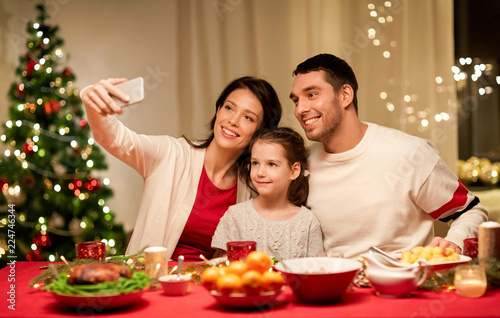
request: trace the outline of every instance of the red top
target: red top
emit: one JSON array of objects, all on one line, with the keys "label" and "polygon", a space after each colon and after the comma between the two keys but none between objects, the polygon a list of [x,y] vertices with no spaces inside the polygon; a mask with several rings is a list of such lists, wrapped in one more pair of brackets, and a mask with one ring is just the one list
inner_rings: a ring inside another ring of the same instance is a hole
[{"label": "red top", "polygon": [[233,186],[228,189],[220,189],[215,186],[208,177],[204,167],[202,173],[198,187],[197,194],[193,208],[171,258],[177,260],[178,256],[184,255],[186,261],[201,261],[199,255],[202,254],[209,259],[213,257],[215,250],[211,248],[212,237],[218,224],[220,219],[231,205],[236,204],[237,186],[237,177]]}]

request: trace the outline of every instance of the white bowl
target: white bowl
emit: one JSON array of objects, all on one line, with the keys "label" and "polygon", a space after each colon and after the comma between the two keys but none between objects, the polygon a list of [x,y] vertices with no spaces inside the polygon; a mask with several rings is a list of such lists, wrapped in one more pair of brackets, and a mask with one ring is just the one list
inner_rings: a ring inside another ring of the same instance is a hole
[{"label": "white bowl", "polygon": [[358,270],[362,267],[362,263],[355,260],[339,258],[317,257],[309,257],[307,258],[290,259],[279,262],[275,265],[275,269],[280,271],[296,296],[300,301],[308,303],[328,303],[340,301],[344,293],[353,280]]},{"label": "white bowl", "polygon": [[166,295],[173,296],[180,296],[185,295],[189,291],[191,278],[190,276],[182,275],[164,275],[166,276],[161,276],[158,280],[162,286]]},{"label": "white bowl", "polygon": [[417,267],[413,271],[397,270],[387,270],[376,268],[370,268],[369,266],[365,272],[370,283],[376,291],[377,295],[385,297],[396,298],[409,296],[411,292],[424,283],[428,274],[428,267],[422,266],[420,271]]}]

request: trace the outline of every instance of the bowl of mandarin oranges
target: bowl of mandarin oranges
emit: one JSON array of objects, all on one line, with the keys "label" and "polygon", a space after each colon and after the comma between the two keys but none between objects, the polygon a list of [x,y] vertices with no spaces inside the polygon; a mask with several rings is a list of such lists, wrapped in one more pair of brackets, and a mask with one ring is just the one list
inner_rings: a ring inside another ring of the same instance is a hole
[{"label": "bowl of mandarin oranges", "polygon": [[276,299],[284,288],[284,280],[280,273],[273,270],[274,262],[271,257],[262,251],[253,251],[244,259],[232,261],[223,266],[215,266],[207,268],[202,272],[201,278],[202,284],[216,300],[223,307],[236,309],[241,308],[248,308],[271,307],[278,304]]}]

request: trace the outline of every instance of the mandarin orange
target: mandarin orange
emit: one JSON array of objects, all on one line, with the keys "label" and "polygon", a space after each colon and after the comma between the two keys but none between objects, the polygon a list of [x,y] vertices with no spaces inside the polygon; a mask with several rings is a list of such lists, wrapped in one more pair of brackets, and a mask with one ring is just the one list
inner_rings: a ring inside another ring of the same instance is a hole
[{"label": "mandarin orange", "polygon": [[218,279],[226,273],[221,268],[213,267],[209,267],[204,270],[201,276],[202,285],[206,288],[210,290],[216,289],[216,284]]},{"label": "mandarin orange", "polygon": [[243,274],[241,278],[242,278],[242,283],[244,291],[249,295],[254,295],[259,294],[261,290],[262,280],[262,275],[258,272],[254,270],[250,270]]},{"label": "mandarin orange", "polygon": [[226,273],[230,273],[235,274],[241,277],[248,269],[248,265],[244,262],[240,260],[235,260],[237,261],[230,262],[228,266],[226,268]]},{"label": "mandarin orange", "polygon": [[230,273],[222,276],[217,279],[217,288],[222,294],[227,295],[231,293],[235,293],[243,291],[242,290],[242,278],[235,274]]},{"label": "mandarin orange", "polygon": [[273,291],[280,290],[284,284],[284,279],[280,272],[271,271],[267,271],[262,274],[262,289],[265,291]]},{"label": "mandarin orange", "polygon": [[252,251],[252,252],[248,254],[247,259],[246,261],[248,266],[248,270],[254,270],[262,274],[263,273],[269,270],[273,264],[273,261],[271,257],[264,252],[262,251]]}]

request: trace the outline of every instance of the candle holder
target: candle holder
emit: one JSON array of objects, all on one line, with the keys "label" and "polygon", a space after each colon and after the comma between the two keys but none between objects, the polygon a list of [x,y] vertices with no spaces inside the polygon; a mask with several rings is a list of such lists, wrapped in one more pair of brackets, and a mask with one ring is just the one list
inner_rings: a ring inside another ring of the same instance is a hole
[{"label": "candle holder", "polygon": [[158,280],[159,277],[166,275],[168,275],[168,267],[167,248],[163,247],[149,247],[144,250],[145,256],[145,274],[151,278],[150,285],[151,288],[156,288],[160,287]]},{"label": "candle holder", "polygon": [[94,241],[89,242],[83,242],[75,244],[76,256],[77,259],[90,259],[101,260],[105,258],[105,253],[106,245],[104,242]]},{"label": "candle holder", "polygon": [[227,242],[227,255],[228,261],[242,260],[246,259],[247,255],[251,252],[256,250],[256,242],[254,241],[230,241],[232,242]]},{"label": "candle holder", "polygon": [[463,297],[474,298],[483,296],[485,294],[487,286],[487,280],[485,270],[483,266],[475,265],[462,265],[456,267],[455,271],[454,282],[456,292],[459,296]]},{"label": "candle holder", "polygon": [[464,240],[464,249],[463,254],[472,258],[477,258],[478,256],[478,238],[469,238]]}]

